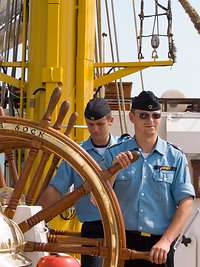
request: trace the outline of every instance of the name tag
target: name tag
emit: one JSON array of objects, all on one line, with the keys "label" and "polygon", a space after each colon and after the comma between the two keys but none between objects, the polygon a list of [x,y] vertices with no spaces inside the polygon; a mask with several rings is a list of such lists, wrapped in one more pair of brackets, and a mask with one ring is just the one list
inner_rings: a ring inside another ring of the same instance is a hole
[{"label": "name tag", "polygon": [[155,170],[166,171],[176,171],[177,167],[171,166],[163,166],[155,165],[154,168]]}]

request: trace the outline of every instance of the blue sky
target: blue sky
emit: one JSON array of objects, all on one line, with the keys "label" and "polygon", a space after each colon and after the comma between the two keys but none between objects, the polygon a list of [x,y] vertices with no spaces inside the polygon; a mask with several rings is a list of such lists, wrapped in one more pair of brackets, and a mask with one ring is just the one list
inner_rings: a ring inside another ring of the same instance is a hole
[{"label": "blue sky", "polygon": [[[145,90],[153,90],[159,97],[167,90],[179,90],[187,97],[200,97],[200,36],[194,27],[188,16],[183,9],[178,0],[172,0],[173,26],[174,41],[177,49],[177,62],[172,67],[150,68],[143,71],[144,87]],[[116,25],[118,34],[118,41],[120,61],[137,61],[136,38],[135,40],[134,22],[133,17],[132,0],[114,0],[116,21]],[[127,81],[133,81],[133,90],[132,94],[134,95],[142,90],[139,73],[130,75],[122,80]],[[167,59],[166,45],[167,41],[162,38],[160,44],[159,55],[159,59],[163,60]],[[152,13],[154,5],[154,0],[145,0],[145,6],[149,13]],[[200,0],[189,0],[191,5],[195,8],[200,15]],[[150,45],[144,52],[145,56],[145,61],[151,60],[152,49]],[[152,24],[150,21],[144,22],[147,26],[143,29],[152,31]],[[136,6],[136,13],[139,14],[140,10],[139,11],[140,0],[135,0]],[[165,23],[164,19],[161,19],[160,32],[163,30],[162,28]],[[166,5],[167,1],[165,0],[158,0],[161,4]],[[109,40],[105,39],[106,47],[109,45]],[[107,55],[106,61],[109,61],[109,56]],[[109,48],[106,48],[108,55]],[[107,32],[106,26],[104,31]]]}]

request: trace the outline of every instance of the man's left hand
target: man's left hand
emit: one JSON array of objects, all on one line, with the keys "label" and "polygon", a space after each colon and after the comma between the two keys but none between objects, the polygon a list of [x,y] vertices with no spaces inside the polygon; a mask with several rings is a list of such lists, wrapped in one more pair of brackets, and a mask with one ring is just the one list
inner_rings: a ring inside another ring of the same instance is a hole
[{"label": "man's left hand", "polygon": [[167,259],[167,255],[170,249],[170,246],[171,244],[169,240],[165,238],[161,238],[152,248],[150,252],[150,260],[152,263],[161,264],[165,263]]}]

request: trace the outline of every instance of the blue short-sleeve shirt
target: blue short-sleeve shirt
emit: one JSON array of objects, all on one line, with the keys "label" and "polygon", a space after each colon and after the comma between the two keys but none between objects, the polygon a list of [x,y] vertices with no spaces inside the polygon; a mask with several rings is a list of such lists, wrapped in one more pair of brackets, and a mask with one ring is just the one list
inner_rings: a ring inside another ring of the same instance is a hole
[{"label": "blue short-sleeve shirt", "polygon": [[[184,153],[172,145],[158,137],[158,139],[154,150],[146,157],[142,155],[138,160],[131,164],[126,168],[119,172],[114,183],[114,190],[119,200],[125,223],[126,230],[133,230],[149,232],[153,234],[162,234],[168,227],[171,222],[176,209],[180,201],[189,196],[195,196],[194,188],[190,180],[190,175],[187,161]],[[116,155],[123,151],[133,150],[137,150],[141,151],[136,142],[135,138],[131,138],[109,148],[104,155],[105,159],[105,168],[109,167]]]},{"label": "blue short-sleeve shirt", "polygon": [[[63,194],[69,192],[69,188],[73,185],[75,189],[81,185],[82,185],[83,181],[79,174],[68,164],[64,161],[62,161],[55,175],[50,182],[50,185],[54,187],[60,192]],[[89,221],[93,221],[100,220],[100,215],[98,210],[95,205],[91,203],[90,199],[90,195],[89,194],[84,196],[75,204],[76,212],[78,217],[81,222]],[[104,156],[98,153],[98,151],[94,146],[91,140],[91,138],[90,138],[85,141],[81,143],[81,145],[91,156],[101,167],[103,166]],[[110,137],[110,141],[108,147],[116,143],[117,143],[118,137],[115,137],[111,135]]]}]

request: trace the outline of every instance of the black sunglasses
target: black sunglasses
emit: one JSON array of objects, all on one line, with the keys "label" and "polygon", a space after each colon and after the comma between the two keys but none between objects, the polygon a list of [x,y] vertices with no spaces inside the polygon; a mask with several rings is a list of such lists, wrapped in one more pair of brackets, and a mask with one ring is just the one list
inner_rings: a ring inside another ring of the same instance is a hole
[{"label": "black sunglasses", "polygon": [[146,112],[138,112],[138,114],[139,118],[144,120],[149,119],[150,119],[150,117],[153,119],[160,119],[161,115],[161,113],[155,112],[150,113]]}]

